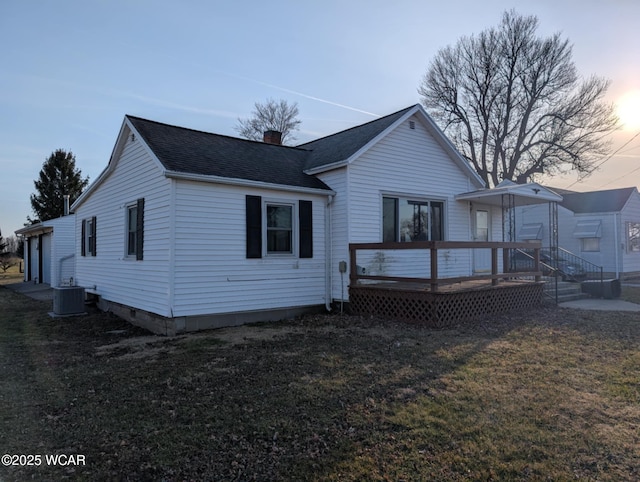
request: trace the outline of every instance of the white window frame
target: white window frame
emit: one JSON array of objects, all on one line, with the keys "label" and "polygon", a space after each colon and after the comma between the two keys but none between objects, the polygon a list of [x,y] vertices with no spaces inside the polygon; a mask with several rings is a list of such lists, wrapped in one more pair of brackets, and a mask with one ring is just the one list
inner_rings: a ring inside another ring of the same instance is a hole
[{"label": "white window frame", "polygon": [[85,237],[84,241],[85,245],[85,256],[94,256],[95,254],[94,252],[95,240],[92,241],[93,236],[92,235],[94,231],[93,226],[93,219],[94,218],[90,217],[84,220],[85,224],[85,234],[84,232]]},{"label": "white window frame", "polygon": [[[274,199],[263,199],[262,213],[263,225],[263,252],[265,257],[298,257],[298,233],[299,229],[298,222],[298,217],[297,202],[288,200]],[[291,222],[290,235],[291,251],[268,251],[269,241],[268,236],[270,229],[268,225],[269,218],[267,214],[269,206],[280,207],[288,207],[291,211]]]},{"label": "white window frame", "polygon": [[[626,227],[626,232],[625,232],[627,251],[629,253],[640,253],[640,222],[633,221],[629,221],[625,223]],[[632,237],[632,228],[638,235]]]},{"label": "white window frame", "polygon": [[134,219],[134,235],[137,236],[137,230],[135,225],[137,222],[137,202],[132,202],[125,205],[125,218],[124,253],[125,259],[136,259],[137,253],[136,251],[137,247],[137,241],[138,240],[134,239],[133,253],[129,253],[129,237],[131,232],[130,228],[130,224],[131,220],[130,215],[132,208],[135,212],[136,216]]}]

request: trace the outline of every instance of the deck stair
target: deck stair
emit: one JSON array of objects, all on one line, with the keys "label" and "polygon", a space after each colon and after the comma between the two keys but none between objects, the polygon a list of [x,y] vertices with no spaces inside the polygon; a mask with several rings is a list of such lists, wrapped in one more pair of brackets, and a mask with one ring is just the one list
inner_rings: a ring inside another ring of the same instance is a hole
[{"label": "deck stair", "polygon": [[[589,298],[589,295],[581,292],[581,284],[578,282],[570,282],[557,279],[557,302],[560,303],[582,299]],[[545,299],[550,301],[555,302],[556,298],[555,290],[556,288],[556,281],[554,277],[543,277],[543,279],[546,283],[544,289]]]}]

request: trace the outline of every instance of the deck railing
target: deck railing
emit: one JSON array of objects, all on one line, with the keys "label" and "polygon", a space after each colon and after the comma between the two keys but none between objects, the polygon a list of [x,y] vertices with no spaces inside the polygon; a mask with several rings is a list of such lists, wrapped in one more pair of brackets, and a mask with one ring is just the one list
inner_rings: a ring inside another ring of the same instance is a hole
[{"label": "deck railing", "polygon": [[[537,283],[541,280],[542,273],[540,263],[540,255],[541,243],[505,242],[438,241],[422,241],[420,242],[353,243],[349,245],[350,257],[350,284],[355,285],[362,280],[423,283],[428,284],[433,292],[438,291],[439,286],[468,281],[483,280],[490,280],[492,285],[497,285],[500,279],[506,279],[520,277],[533,277]],[[413,250],[426,250],[430,251],[429,266],[425,266],[425,271],[429,272],[429,277],[390,276],[382,275],[367,275],[358,268],[357,257],[358,251],[366,251]],[[473,251],[480,249],[491,249],[491,266],[490,273],[451,277],[441,277],[439,272],[438,253],[444,250],[469,250]],[[510,268],[510,252],[519,249],[526,249],[532,253],[533,261],[533,268],[522,271],[516,271]],[[502,255],[502,270],[499,270],[499,250]]]}]

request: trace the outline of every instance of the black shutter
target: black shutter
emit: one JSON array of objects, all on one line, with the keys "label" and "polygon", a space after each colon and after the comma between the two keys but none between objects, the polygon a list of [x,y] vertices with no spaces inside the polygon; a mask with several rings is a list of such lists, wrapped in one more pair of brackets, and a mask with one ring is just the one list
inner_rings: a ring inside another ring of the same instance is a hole
[{"label": "black shutter", "polygon": [[312,201],[299,200],[299,258],[313,258],[313,232],[312,228],[313,224],[312,219]]},{"label": "black shutter", "polygon": [[81,230],[81,256],[86,256],[86,220],[82,219]]},{"label": "black shutter", "polygon": [[97,235],[96,222],[96,216],[92,217],[91,230],[91,254],[92,256],[96,256],[97,239],[96,233]]},{"label": "black shutter", "polygon": [[262,202],[260,196],[254,196],[246,195],[246,258],[262,258]]},{"label": "black shutter", "polygon": [[144,198],[137,199],[137,207],[136,230],[136,260],[143,260],[144,231]]}]

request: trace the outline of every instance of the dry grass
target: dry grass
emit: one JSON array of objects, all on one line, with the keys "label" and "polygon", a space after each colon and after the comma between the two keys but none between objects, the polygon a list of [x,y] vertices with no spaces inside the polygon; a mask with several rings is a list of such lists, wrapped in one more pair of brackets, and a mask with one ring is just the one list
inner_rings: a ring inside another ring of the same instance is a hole
[{"label": "dry grass", "polygon": [[[488,318],[452,329],[436,331],[371,319],[341,316],[321,316],[286,322],[232,328],[173,338],[155,337],[104,314],[53,320],[45,314],[50,307],[0,288],[0,453],[84,454],[86,466],[0,467],[0,480],[59,480],[65,477],[82,480],[635,480],[640,478],[640,318],[638,313],[588,312],[553,308]],[[624,296],[638,296],[637,288]]]}]

